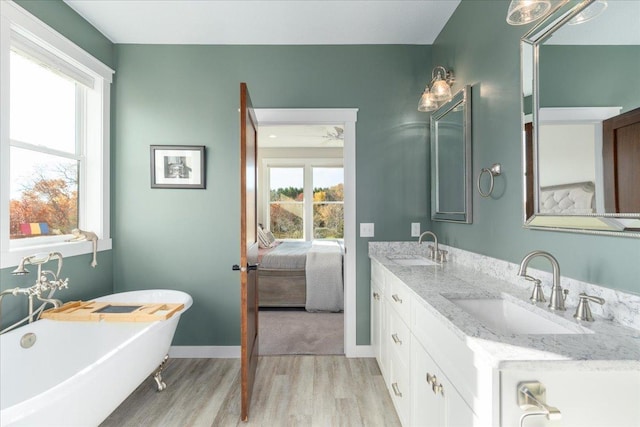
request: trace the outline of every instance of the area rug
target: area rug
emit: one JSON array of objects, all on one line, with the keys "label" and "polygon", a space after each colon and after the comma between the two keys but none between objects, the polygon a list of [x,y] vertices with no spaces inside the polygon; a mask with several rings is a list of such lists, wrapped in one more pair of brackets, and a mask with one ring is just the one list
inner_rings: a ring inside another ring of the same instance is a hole
[{"label": "area rug", "polygon": [[259,310],[259,337],[260,355],[281,355],[292,354],[329,355],[344,354],[344,337],[343,333],[344,323],[344,313],[310,313],[301,309],[271,310]]}]

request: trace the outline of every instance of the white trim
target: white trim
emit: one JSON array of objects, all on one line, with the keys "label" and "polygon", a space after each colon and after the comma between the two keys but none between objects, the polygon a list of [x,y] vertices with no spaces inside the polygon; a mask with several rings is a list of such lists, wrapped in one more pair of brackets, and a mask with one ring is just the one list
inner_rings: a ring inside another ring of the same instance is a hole
[{"label": "white trim", "polygon": [[370,345],[356,345],[354,350],[352,354],[346,356],[349,358],[375,358],[375,353],[373,347]]},{"label": "white trim", "polygon": [[343,150],[345,218],[344,240],[346,249],[344,267],[344,348],[346,357],[357,357],[359,346],[356,345],[356,191],[356,125],[358,108],[350,109],[255,109],[256,117],[259,125],[293,124],[333,124],[344,123],[344,146]]},{"label": "white trim", "polygon": [[548,108],[540,108],[538,120],[539,124],[557,124],[563,122],[571,124],[575,124],[576,122],[585,123],[595,122],[600,123],[604,120],[615,116],[619,114],[622,107],[570,107]]},{"label": "white trim", "polygon": [[[169,355],[172,358],[240,358],[241,352],[241,346],[170,346]],[[375,358],[373,347],[369,345],[356,345],[351,353],[345,357],[352,358]]]},{"label": "white trim", "polygon": [[[90,114],[82,131],[87,139],[81,153],[86,156],[85,167],[80,169],[82,186],[92,189],[81,194],[81,203],[79,207],[80,228],[96,232],[99,238],[98,251],[110,250],[112,246],[110,234],[110,99],[112,76],[114,71],[28,12],[10,0],[1,0],[0,5],[0,75],[2,75],[0,90],[0,162],[0,174],[3,178],[0,184],[0,252],[2,256],[0,260],[0,268],[10,267],[18,264],[21,258],[37,251],[59,251],[65,256],[74,256],[93,252],[91,243],[63,243],[64,237],[50,238],[32,238],[33,245],[27,246],[9,240],[9,204],[10,194],[8,177],[10,152],[9,115],[10,105],[9,96],[10,52],[13,34],[18,35],[24,44],[29,43],[44,50],[53,57],[59,57],[54,62],[60,66],[59,62],[68,62],[65,66],[74,67],[93,79],[85,100],[87,107],[95,116]],[[86,149],[86,143],[92,147],[90,154]]]},{"label": "white trim", "polygon": [[9,24],[8,29],[14,30],[28,39],[36,38],[40,40],[44,41],[62,57],[80,68],[86,68],[99,75],[109,83],[111,83],[114,71],[109,67],[60,34],[50,26],[43,22],[11,0],[2,0],[0,3],[0,13],[9,20]]},{"label": "white trim", "polygon": [[241,352],[241,346],[171,346],[169,352],[169,357],[174,358],[240,358]]},{"label": "white trim", "polygon": [[[332,167],[344,169],[344,154],[343,157],[320,158],[308,157],[292,158],[270,157],[262,157],[261,166],[261,176],[263,185],[258,194],[260,212],[258,217],[268,229],[270,222],[270,179],[269,168],[299,168],[303,169],[304,197],[304,202],[295,202],[303,205],[304,222],[303,238],[306,242],[314,240],[313,227],[313,168]],[[345,203],[344,202],[324,202],[327,203]]]}]

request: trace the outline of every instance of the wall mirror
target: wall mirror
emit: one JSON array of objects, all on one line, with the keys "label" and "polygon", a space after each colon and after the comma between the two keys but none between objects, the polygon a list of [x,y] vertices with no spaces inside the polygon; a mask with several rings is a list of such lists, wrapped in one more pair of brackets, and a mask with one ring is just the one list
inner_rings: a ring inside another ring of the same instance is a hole
[{"label": "wall mirror", "polygon": [[634,1],[587,1],[566,3],[522,38],[521,42],[525,189],[524,194],[525,227],[635,237],[640,237],[640,117],[640,29],[637,19],[640,14],[640,2]]},{"label": "wall mirror", "polygon": [[468,223],[472,222],[471,136],[471,88],[467,85],[455,94],[452,99],[432,113],[430,125],[431,137],[431,208],[433,220]]}]

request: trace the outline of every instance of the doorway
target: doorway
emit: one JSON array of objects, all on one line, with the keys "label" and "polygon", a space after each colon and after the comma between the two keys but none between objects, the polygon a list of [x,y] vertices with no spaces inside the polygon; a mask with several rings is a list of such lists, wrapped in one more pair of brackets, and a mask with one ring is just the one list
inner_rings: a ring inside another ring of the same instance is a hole
[{"label": "doorway", "polygon": [[[343,249],[344,253],[343,266],[344,271],[343,276],[344,283],[343,342],[344,354],[348,357],[356,357],[356,330],[355,311],[356,307],[355,274],[356,249],[355,244],[356,231],[355,214],[355,124],[357,116],[357,109],[255,109],[260,128],[291,125],[324,128],[325,134],[321,136],[327,146],[339,140],[343,146],[341,150],[341,157],[334,151],[324,165],[318,165],[319,169],[331,169],[336,168],[338,163],[342,163],[342,168],[344,183]],[[310,221],[300,233],[311,238],[319,234],[330,235],[335,232],[335,226],[329,226],[325,223]],[[267,133],[266,137],[261,137],[262,142],[270,137]],[[259,207],[260,211],[265,213],[265,206]],[[260,174],[263,178],[265,173],[264,167]],[[306,208],[313,210],[312,206]],[[264,184],[264,178],[260,181]],[[308,173],[313,174],[312,170]]]}]

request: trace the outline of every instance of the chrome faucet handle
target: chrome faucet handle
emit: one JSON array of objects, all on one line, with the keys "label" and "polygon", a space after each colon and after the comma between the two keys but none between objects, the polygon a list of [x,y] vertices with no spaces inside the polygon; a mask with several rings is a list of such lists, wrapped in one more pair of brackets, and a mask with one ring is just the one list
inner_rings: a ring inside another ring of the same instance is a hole
[{"label": "chrome faucet handle", "polygon": [[540,280],[532,276],[526,275],[523,276],[526,280],[534,282],[534,285],[530,299],[533,304],[540,302],[546,302],[546,300],[542,288]]},{"label": "chrome faucet handle", "polygon": [[436,260],[435,249],[433,245],[429,245],[428,247],[429,253],[429,258]]},{"label": "chrome faucet handle", "polygon": [[603,305],[606,301],[602,298],[588,295],[585,293],[581,293],[579,296],[579,302],[575,313],[573,317],[578,320],[591,322],[594,321],[588,302],[591,301]]},{"label": "chrome faucet handle", "polygon": [[442,263],[447,262],[447,257],[448,251],[446,250],[438,250],[437,255],[436,254],[437,259],[436,260]]}]

